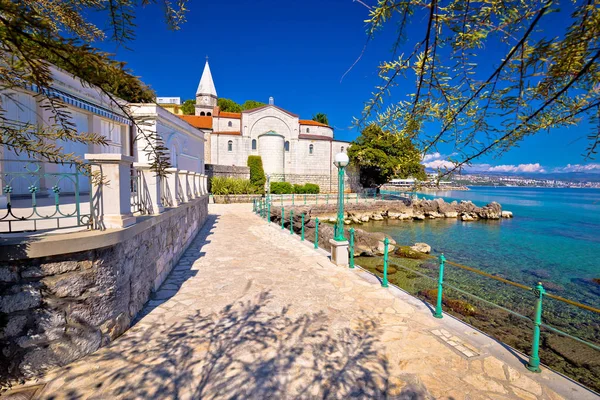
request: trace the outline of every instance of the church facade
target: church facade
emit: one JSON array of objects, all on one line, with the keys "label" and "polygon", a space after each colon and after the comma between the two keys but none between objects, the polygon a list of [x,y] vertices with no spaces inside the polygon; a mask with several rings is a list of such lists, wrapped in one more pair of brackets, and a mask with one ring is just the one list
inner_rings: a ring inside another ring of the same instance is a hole
[{"label": "church facade", "polygon": [[273,98],[269,99],[269,104],[239,113],[222,112],[217,105],[217,93],[209,65],[207,60],[196,94],[195,116],[179,116],[203,131],[206,139],[204,162],[208,164],[231,166],[247,166],[248,155],[261,155],[265,173],[270,175],[272,181],[286,181],[292,183],[317,183],[323,192],[337,191],[337,170],[333,163],[334,154],[347,151],[349,142],[334,139],[333,127],[311,120],[303,120],[297,115],[274,105]]}]

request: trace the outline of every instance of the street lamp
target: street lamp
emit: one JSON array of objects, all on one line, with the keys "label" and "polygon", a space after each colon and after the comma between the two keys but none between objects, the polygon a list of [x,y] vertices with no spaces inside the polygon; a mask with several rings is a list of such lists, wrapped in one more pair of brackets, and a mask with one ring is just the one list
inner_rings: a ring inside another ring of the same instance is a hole
[{"label": "street lamp", "polygon": [[334,164],[338,169],[338,212],[335,233],[335,241],[345,241],[346,239],[344,235],[344,171],[345,167],[349,164],[349,158],[346,153],[337,153],[334,158]]},{"label": "street lamp", "polygon": [[333,164],[338,168],[338,212],[334,235],[334,239],[330,240],[331,248],[331,254],[333,263],[337,265],[348,266],[348,247],[349,243],[344,236],[344,169],[349,165],[349,159],[347,154],[342,152],[335,155]]}]

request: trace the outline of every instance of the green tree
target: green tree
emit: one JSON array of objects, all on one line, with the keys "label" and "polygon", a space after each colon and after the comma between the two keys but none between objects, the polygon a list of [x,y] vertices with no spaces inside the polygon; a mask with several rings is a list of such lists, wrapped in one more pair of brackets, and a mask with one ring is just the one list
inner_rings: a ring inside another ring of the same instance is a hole
[{"label": "green tree", "polygon": [[[97,133],[78,132],[67,107],[52,89],[52,77],[49,62],[76,76],[84,83],[97,86],[126,115],[132,120],[137,131],[136,137],[143,136],[149,140],[147,150],[154,170],[160,172],[170,165],[163,144],[154,144],[157,137],[150,134],[143,128],[143,121],[132,117],[127,107],[119,103],[115,96],[131,102],[153,102],[155,97],[154,92],[126,69],[125,63],[113,60],[110,54],[101,51],[88,44],[97,41],[109,40],[119,45],[126,45],[134,36],[135,8],[149,3],[143,0],[0,0],[0,90],[5,94],[37,87],[39,106],[53,113],[55,124],[47,126],[17,123],[6,118],[6,111],[0,103],[0,144],[8,151],[12,151],[37,159],[62,162],[75,162],[80,168],[85,169],[82,160],[72,154],[65,154],[61,145],[61,140],[103,145],[107,144],[106,139]],[[167,23],[170,28],[177,29],[184,21],[185,1],[179,2],[175,8],[169,0],[159,0],[164,9]],[[106,32],[85,18],[94,13],[103,13],[108,23]]]},{"label": "green tree", "polygon": [[192,99],[187,99],[189,100],[185,100],[181,106],[181,110],[184,115],[194,115],[195,113],[195,106],[196,102]]},{"label": "green tree", "polygon": [[358,137],[347,150],[348,155],[352,164],[359,167],[361,184],[365,187],[379,187],[394,178],[406,178],[411,177],[421,180],[426,180],[425,168],[421,163],[421,153],[415,146],[410,138],[382,130],[378,125],[372,124],[364,129]]},{"label": "green tree", "polygon": [[220,98],[217,100],[217,104],[220,109],[220,111],[227,112],[233,112],[238,113],[242,111],[242,106],[241,106],[233,100],[225,98]]},{"label": "green tree", "polygon": [[319,122],[326,125],[329,125],[328,118],[326,114],[322,113],[316,113],[312,118],[313,121]]},{"label": "green tree", "polygon": [[[581,124],[592,128],[584,158],[594,158],[600,144],[600,0],[561,2],[549,0],[504,1],[438,0],[382,0],[372,7],[362,2],[358,2],[368,8],[368,41],[373,40],[378,32],[397,25],[392,55],[381,62],[378,69],[381,80],[357,122],[360,127],[375,121],[385,129],[415,139],[425,153],[435,150],[439,143],[453,143],[457,155],[447,173],[451,173],[483,155],[498,156],[518,145],[523,139],[543,131],[559,132],[551,129]],[[415,81],[413,89],[406,86]]]},{"label": "green tree", "polygon": [[265,103],[260,102],[252,100],[248,100],[244,102],[242,106],[243,110],[249,110],[261,107],[265,105]]},{"label": "green tree", "polygon": [[261,156],[256,156],[252,155],[248,156],[247,165],[250,170],[250,181],[261,193],[264,187],[266,181],[266,177],[264,172],[262,160]]}]

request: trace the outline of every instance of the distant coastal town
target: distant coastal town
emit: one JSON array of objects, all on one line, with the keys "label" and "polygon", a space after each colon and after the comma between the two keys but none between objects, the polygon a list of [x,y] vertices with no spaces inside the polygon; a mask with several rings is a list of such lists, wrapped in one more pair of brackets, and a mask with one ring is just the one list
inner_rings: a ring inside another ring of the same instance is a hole
[{"label": "distant coastal town", "polygon": [[547,178],[537,178],[516,176],[483,175],[475,174],[456,176],[452,181],[454,186],[506,186],[529,187],[567,188],[600,188],[600,182],[589,180],[578,180]]}]

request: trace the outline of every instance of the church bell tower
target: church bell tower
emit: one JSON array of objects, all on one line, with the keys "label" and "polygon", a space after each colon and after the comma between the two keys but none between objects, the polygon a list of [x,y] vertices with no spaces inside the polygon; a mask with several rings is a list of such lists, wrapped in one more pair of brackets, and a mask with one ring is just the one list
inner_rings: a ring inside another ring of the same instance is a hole
[{"label": "church bell tower", "polygon": [[217,92],[213,80],[207,57],[204,69],[197,89],[196,96],[195,115],[200,116],[212,116],[214,107],[217,106]]}]

